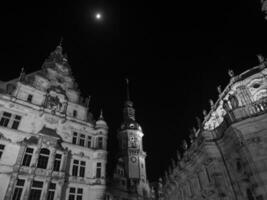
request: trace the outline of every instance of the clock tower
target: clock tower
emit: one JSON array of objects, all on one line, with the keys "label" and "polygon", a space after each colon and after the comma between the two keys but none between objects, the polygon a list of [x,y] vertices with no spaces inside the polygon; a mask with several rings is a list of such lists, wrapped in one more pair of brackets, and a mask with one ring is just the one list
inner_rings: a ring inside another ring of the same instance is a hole
[{"label": "clock tower", "polygon": [[142,138],[144,135],[141,126],[137,122],[135,118],[135,110],[133,106],[133,102],[130,100],[129,89],[129,84],[127,79],[127,98],[124,104],[123,113],[123,120],[118,132],[119,149],[118,160],[114,176],[116,187],[125,194],[118,195],[123,198],[130,199],[145,199],[149,197],[149,184],[147,180],[146,171],[146,163],[145,165],[146,154],[143,149]]}]

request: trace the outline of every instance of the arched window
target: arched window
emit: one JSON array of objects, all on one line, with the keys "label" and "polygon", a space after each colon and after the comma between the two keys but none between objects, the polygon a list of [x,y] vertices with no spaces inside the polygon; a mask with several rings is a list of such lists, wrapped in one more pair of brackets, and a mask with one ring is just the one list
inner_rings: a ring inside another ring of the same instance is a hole
[{"label": "arched window", "polygon": [[46,169],[47,167],[48,162],[49,158],[50,151],[48,149],[44,148],[42,148],[40,152],[39,158],[38,161],[37,168],[39,168]]}]

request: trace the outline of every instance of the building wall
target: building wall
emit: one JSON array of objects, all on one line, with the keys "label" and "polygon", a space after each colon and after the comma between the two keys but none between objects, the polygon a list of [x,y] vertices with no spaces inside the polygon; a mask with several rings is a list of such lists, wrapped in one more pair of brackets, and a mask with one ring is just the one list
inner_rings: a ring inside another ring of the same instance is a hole
[{"label": "building wall", "polygon": [[204,121],[198,121],[198,129],[194,129],[190,135],[190,143],[184,143],[182,157],[178,152],[177,161],[172,164],[165,176],[165,180],[163,188],[164,195],[164,199],[173,200],[205,199],[232,200],[242,200],[246,199],[250,200],[267,199],[266,185],[267,172],[267,97],[266,61],[262,61],[259,66],[250,69],[239,75],[235,76],[231,75],[231,79],[229,85],[222,91],[219,90],[219,98],[214,104],[211,100],[211,109],[209,113],[204,113]]},{"label": "building wall", "polygon": [[[56,188],[54,191],[54,199],[69,199],[70,194],[81,195],[82,199],[91,200],[103,199],[106,187],[106,169],[107,153],[106,149],[108,128],[105,122],[102,118],[96,121],[93,121],[86,105],[79,100],[79,93],[72,87],[72,78],[70,74],[61,72],[57,66],[57,61],[51,58],[49,67],[44,67],[41,71],[7,82],[2,82],[1,86],[2,90],[0,94],[0,200],[19,199],[28,199],[31,194],[36,187],[36,181],[42,181],[40,198],[36,196],[32,199],[47,199],[53,189],[51,183],[56,183]],[[43,148],[47,149],[49,153],[48,163],[46,167],[41,167],[40,160],[44,152]],[[55,55],[64,59],[59,46]],[[60,166],[59,171],[55,169],[56,160],[60,160]],[[30,163],[26,164],[26,154],[31,155]],[[58,82],[56,77],[64,77],[67,82],[61,81]],[[10,120],[5,120],[6,113],[11,114]],[[25,180],[21,187],[16,184],[20,184],[19,179]],[[18,188],[22,188],[20,194],[15,198],[19,190]],[[12,90],[6,90],[12,84]],[[33,152],[27,153],[31,147]],[[78,160],[78,169],[75,164]],[[46,84],[40,83],[40,79]],[[32,94],[32,98],[28,97]],[[17,123],[13,122],[17,119]]]}]

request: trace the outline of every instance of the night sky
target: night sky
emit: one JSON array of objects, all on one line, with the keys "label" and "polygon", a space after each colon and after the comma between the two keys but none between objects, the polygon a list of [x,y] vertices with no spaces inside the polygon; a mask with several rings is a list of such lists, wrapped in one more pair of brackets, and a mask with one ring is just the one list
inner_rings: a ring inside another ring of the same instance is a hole
[{"label": "night sky", "polygon": [[[216,100],[218,95],[216,87],[221,84],[223,89],[229,81],[227,72],[230,67],[237,74],[257,64],[257,54],[267,55],[267,24],[260,10],[260,0],[239,0],[213,1],[209,0],[175,1],[168,0],[160,1],[95,0],[84,1],[48,0],[46,1],[11,1],[7,4],[1,3],[1,16],[0,21],[1,29],[0,46],[1,52],[0,56],[1,66],[0,80],[7,80],[19,76],[20,68],[24,67],[27,73],[39,70],[44,60],[55,48],[63,36],[63,47],[68,56],[72,70],[83,96],[92,96],[90,109],[97,119],[99,111],[103,107],[104,116],[110,128],[109,135],[109,173],[114,165],[114,156],[117,150],[116,134],[122,119],[122,110],[125,97],[125,78],[128,77],[130,81],[131,98],[136,109],[136,117],[144,132],[144,148],[147,153],[147,171],[149,179],[153,181],[158,179],[171,162],[170,159],[176,156],[176,151],[180,146],[182,139],[188,138],[190,128],[196,125],[195,116],[202,116],[202,109],[209,109],[208,99]],[[93,16],[96,11],[102,11],[103,17],[102,21],[96,21]]]}]

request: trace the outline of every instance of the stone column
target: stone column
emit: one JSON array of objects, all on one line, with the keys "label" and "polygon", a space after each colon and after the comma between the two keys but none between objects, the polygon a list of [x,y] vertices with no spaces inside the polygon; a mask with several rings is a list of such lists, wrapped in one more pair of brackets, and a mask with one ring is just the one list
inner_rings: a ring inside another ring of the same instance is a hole
[{"label": "stone column", "polygon": [[24,189],[25,187],[24,191],[25,189],[24,195],[22,199],[26,199],[25,200],[29,198],[30,191],[33,179],[33,176],[31,176],[27,178],[25,182]]},{"label": "stone column", "polygon": [[20,146],[20,148],[17,158],[16,162],[13,168],[13,173],[11,175],[10,180],[5,197],[4,196],[4,200],[10,200],[12,196],[13,192],[16,182],[19,172],[20,167],[22,163],[22,162],[26,147],[26,144],[22,143]]},{"label": "stone column", "polygon": [[52,173],[54,165],[54,164],[56,152],[56,149],[54,148],[53,147],[50,151],[49,159],[47,168],[50,172],[50,169]]},{"label": "stone column", "polygon": [[65,199],[65,195],[62,194],[67,192],[65,190],[63,193],[64,179],[63,179],[61,180],[56,184],[55,199],[56,200],[58,200]]},{"label": "stone column", "polygon": [[49,186],[50,181],[51,183],[51,178],[47,178],[44,182],[42,190],[43,191],[42,194],[41,199],[47,199],[48,192]]}]

